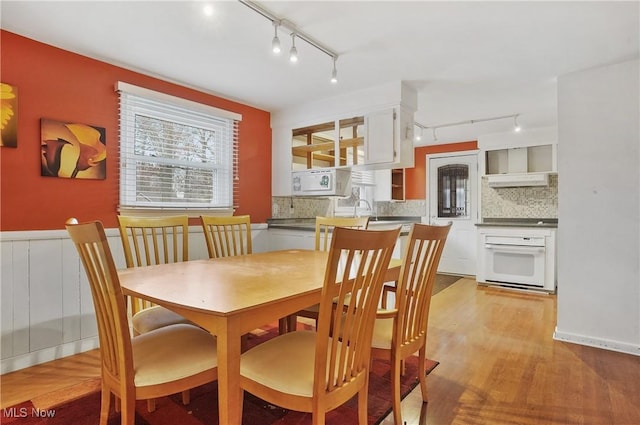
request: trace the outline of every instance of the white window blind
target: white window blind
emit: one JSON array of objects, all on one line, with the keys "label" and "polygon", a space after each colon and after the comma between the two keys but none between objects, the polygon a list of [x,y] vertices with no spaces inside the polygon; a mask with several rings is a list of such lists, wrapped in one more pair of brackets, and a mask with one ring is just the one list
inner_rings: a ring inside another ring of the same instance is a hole
[{"label": "white window blind", "polygon": [[118,83],[117,89],[120,97],[120,209],[183,210],[231,210],[237,206],[239,184],[238,171],[238,129],[241,115],[123,83]]},{"label": "white window blind", "polygon": [[375,171],[369,170],[352,170],[352,185],[365,186],[375,186],[376,183],[375,178]]},{"label": "white window blind", "polygon": [[[351,169],[352,188],[352,192],[349,197],[337,200],[335,207],[335,213],[339,215],[346,215],[350,216],[358,213],[373,215],[374,195],[375,183],[375,171],[369,170],[357,170]],[[364,203],[358,201],[363,200],[369,202],[368,206]]]}]

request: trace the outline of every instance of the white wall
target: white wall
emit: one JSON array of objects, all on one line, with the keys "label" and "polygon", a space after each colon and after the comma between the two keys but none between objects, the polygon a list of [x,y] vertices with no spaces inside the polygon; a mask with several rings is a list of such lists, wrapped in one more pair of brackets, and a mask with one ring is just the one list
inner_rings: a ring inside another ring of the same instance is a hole
[{"label": "white wall", "polygon": [[560,77],[558,81],[558,153],[559,191],[558,265],[558,318],[555,338],[640,355],[640,132],[640,107],[639,60],[578,72]]}]

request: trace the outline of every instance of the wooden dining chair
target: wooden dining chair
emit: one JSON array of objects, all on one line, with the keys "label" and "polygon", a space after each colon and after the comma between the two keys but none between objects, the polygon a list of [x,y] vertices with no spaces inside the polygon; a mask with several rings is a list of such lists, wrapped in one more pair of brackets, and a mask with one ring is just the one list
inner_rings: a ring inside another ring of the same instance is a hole
[{"label": "wooden dining chair", "polygon": [[[373,325],[384,277],[400,230],[377,231],[334,228],[321,296],[317,331],[294,331],[279,335],[243,353],[240,362],[240,387],[263,400],[287,409],[311,413],[313,425],[324,424],[326,414],[358,394],[358,416],[360,425],[367,425],[367,403],[371,340]],[[345,306],[345,310],[334,308],[334,302]]]},{"label": "wooden dining chair", "polygon": [[252,250],[251,228],[250,215],[232,216],[203,216],[200,217],[208,250],[209,258],[215,258],[251,254]]},{"label": "wooden dining chair", "polygon": [[396,290],[395,309],[379,310],[375,321],[372,345],[372,359],[383,359],[391,362],[391,381],[393,416],[396,425],[401,425],[401,408],[400,377],[402,373],[404,359],[418,352],[419,362],[419,369],[418,373],[423,400],[427,403],[426,372],[426,345],[430,302],[439,262],[451,224],[444,226],[437,226],[414,224],[410,232],[408,244],[404,252],[400,275]]},{"label": "wooden dining chair", "polygon": [[[188,216],[156,217],[135,217],[118,215],[120,235],[123,247],[126,265],[129,268],[184,261],[188,261]],[[134,334],[139,335],[164,326],[180,323],[190,323],[187,319],[176,313],[163,307],[154,305],[151,302],[131,297],[130,301],[132,318],[131,318]]]},{"label": "wooden dining chair", "polygon": [[[188,216],[151,217],[119,216],[118,217],[120,234],[123,247],[126,265],[128,268],[188,261]],[[148,301],[129,296],[131,311],[131,322],[134,335],[140,335],[167,326],[175,324],[193,324],[188,319],[164,307],[156,305]],[[148,399],[147,403],[149,412],[155,411],[155,399]],[[189,400],[189,393],[187,390],[183,395],[183,400]]]},{"label": "wooden dining chair", "polygon": [[102,379],[100,425],[107,425],[112,394],[120,401],[121,425],[134,425],[135,401],[154,398],[182,392],[217,379],[217,349],[215,337],[198,327],[185,324],[169,325],[132,338],[130,334],[125,297],[120,286],[118,275],[102,224],[98,222],[78,224],[74,218],[66,222],[66,228],[81,258],[91,290],[97,320],[101,359],[101,375]]},{"label": "wooden dining chair", "polygon": [[[315,250],[324,251],[329,250],[332,233],[335,227],[340,227],[358,229],[366,229],[369,221],[369,216],[361,217],[331,217],[317,216],[315,222]],[[287,321],[287,330],[291,331],[297,329],[297,316],[313,319],[317,323],[319,309],[319,305],[317,304],[300,311],[293,315],[288,316]]]}]

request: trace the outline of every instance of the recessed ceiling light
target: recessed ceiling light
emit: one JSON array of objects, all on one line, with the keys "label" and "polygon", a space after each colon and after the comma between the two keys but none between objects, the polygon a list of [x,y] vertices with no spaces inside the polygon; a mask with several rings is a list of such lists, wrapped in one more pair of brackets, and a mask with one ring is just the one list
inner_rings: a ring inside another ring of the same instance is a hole
[{"label": "recessed ceiling light", "polygon": [[203,11],[204,15],[209,17],[214,15],[214,9],[212,5],[211,5],[208,4],[203,7]]}]

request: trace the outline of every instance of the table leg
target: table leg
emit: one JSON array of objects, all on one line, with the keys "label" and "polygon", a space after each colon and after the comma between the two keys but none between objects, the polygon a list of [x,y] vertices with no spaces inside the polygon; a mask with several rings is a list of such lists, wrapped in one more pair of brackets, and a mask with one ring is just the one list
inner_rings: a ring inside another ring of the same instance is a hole
[{"label": "table leg", "polygon": [[223,326],[217,337],[218,369],[218,387],[219,421],[220,425],[237,425],[241,423],[241,392],[239,384],[240,370],[241,338],[241,334],[233,329],[238,327],[234,327],[227,318]]}]

